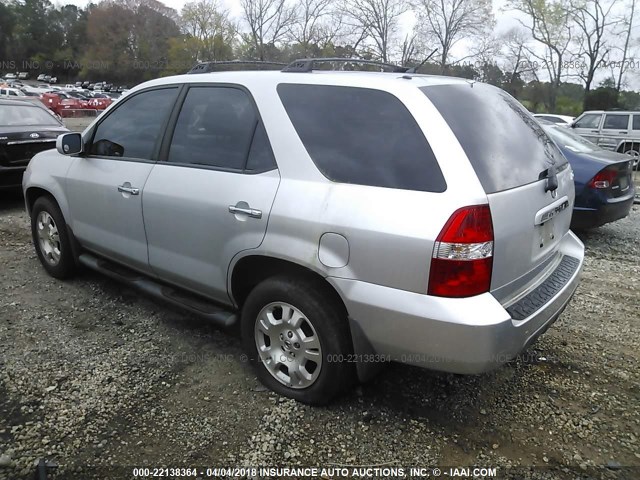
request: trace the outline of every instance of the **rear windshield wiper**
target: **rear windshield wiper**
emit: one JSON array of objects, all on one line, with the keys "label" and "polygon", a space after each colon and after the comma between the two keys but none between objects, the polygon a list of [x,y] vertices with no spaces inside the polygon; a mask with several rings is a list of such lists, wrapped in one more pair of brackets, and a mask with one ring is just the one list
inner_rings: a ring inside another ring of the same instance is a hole
[{"label": "rear windshield wiper", "polygon": [[557,170],[555,165],[553,165],[547,169],[543,170],[539,175],[539,181],[546,178],[547,180],[545,188],[545,192],[550,191],[555,191],[558,187]]}]

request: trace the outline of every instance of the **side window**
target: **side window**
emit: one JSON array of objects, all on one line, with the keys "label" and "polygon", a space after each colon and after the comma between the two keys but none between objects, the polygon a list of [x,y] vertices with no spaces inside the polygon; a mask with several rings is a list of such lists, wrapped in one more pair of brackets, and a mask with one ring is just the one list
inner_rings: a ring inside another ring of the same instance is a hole
[{"label": "side window", "polygon": [[90,150],[91,155],[134,158],[152,160],[156,144],[163,134],[162,128],[175,102],[178,91],[177,87],[147,91],[133,96],[116,107],[98,126],[95,132]]},{"label": "side window", "polygon": [[325,177],[336,182],[422,191],[441,192],[446,189],[446,184],[436,159],[423,133],[410,113],[400,100],[387,92],[371,89],[338,86],[282,84],[277,89],[281,100],[296,131],[312,160]]},{"label": "side window", "polygon": [[632,129],[635,130],[640,130],[640,115],[634,115],[633,118],[633,122]]},{"label": "side window", "polygon": [[611,114],[606,114],[603,129],[610,129],[627,130],[629,123],[629,115]]},{"label": "side window", "polygon": [[599,114],[588,114],[579,119],[575,124],[575,128],[586,128],[597,129],[599,126],[601,115]]},{"label": "side window", "polygon": [[258,120],[255,109],[247,93],[237,88],[204,86],[190,88],[181,109],[172,139],[168,157],[169,162],[200,165],[229,169],[244,170]]},{"label": "side window", "polygon": [[277,166],[270,145],[263,123],[259,122],[256,128],[248,158],[246,168],[247,171],[251,171],[262,172],[274,169]]}]

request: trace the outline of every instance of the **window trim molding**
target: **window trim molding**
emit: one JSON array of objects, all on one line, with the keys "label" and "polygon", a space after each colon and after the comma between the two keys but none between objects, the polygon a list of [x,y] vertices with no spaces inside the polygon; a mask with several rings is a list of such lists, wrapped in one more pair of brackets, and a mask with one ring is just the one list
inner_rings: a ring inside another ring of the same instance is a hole
[{"label": "window trim molding", "polygon": [[[183,88],[178,97],[174,109],[169,117],[169,121],[166,127],[164,137],[158,153],[157,163],[170,166],[218,171],[229,173],[236,173],[250,175],[255,175],[279,169],[270,138],[265,127],[265,133],[268,145],[274,164],[272,168],[256,170],[246,170],[249,156],[258,126],[262,124],[264,129],[264,123],[260,114],[260,111],[250,90],[243,85],[225,82],[191,82],[183,84]],[[169,152],[178,120],[188,93],[193,88],[230,88],[242,91],[246,94],[254,110],[257,119],[245,157],[244,168],[239,169],[208,165],[168,161]]]},{"label": "window trim molding", "polygon": [[177,96],[170,108],[170,112],[162,123],[160,131],[160,137],[156,140],[150,160],[137,157],[126,157],[106,156],[87,153],[81,156],[85,158],[94,158],[123,161],[129,161],[141,163],[157,163],[160,149],[167,131],[167,125],[184,89],[184,84],[165,84],[142,89],[130,95],[128,95],[106,115],[95,124],[87,134],[89,139],[84,143],[84,151],[89,153],[93,144],[97,130],[103,122],[109,118],[123,106],[127,102],[141,94],[160,90],[177,89]]}]

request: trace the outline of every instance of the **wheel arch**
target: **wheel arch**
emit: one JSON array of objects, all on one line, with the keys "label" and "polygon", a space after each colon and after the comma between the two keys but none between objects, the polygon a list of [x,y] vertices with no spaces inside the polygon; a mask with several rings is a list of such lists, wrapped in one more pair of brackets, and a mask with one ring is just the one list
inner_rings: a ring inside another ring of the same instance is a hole
[{"label": "wheel arch", "polygon": [[640,140],[622,140],[619,144],[616,150],[619,153],[624,153],[626,147],[631,147],[631,149],[635,150],[639,152],[640,152]]},{"label": "wheel arch", "polygon": [[235,304],[241,308],[251,290],[262,281],[275,275],[286,274],[305,278],[315,282],[343,309],[344,313],[348,314],[346,306],[340,294],[326,279],[321,273],[289,260],[262,254],[251,254],[238,259],[231,267],[229,290],[230,295]]},{"label": "wheel arch", "polygon": [[32,186],[27,188],[25,192],[25,199],[27,210],[30,217],[34,205],[37,199],[43,196],[51,198],[58,206],[62,210],[60,203],[56,198],[50,191],[40,187],[36,186]]},{"label": "wheel arch", "polygon": [[29,217],[31,217],[33,207],[38,198],[46,197],[53,201],[60,210],[66,225],[66,229],[69,235],[72,253],[76,265],[80,265],[78,259],[81,248],[70,225],[67,205],[60,202],[54,193],[48,190],[39,186],[30,186],[25,191],[25,203]]}]

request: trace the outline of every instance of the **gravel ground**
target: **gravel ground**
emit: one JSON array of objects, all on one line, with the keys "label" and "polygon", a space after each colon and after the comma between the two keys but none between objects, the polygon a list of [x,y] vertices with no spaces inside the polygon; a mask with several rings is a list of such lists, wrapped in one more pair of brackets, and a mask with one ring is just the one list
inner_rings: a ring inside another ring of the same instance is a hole
[{"label": "gravel ground", "polygon": [[313,408],[277,397],[260,386],[242,355],[240,341],[233,332],[220,332],[201,320],[165,306],[94,273],[84,272],[72,281],[62,282],[49,278],[39,264],[30,241],[28,220],[19,194],[0,194],[0,479],[33,478],[34,461],[44,456],[60,464],[55,478],[130,478],[132,466],[308,466],[363,465],[460,467],[474,465],[498,467],[498,478],[574,479],[579,478],[640,478],[640,282],[640,208],[635,206],[630,217],[582,236],[588,252],[582,284],[560,320],[525,353],[499,370],[480,376],[456,376],[389,364],[378,377],[325,408]]}]

